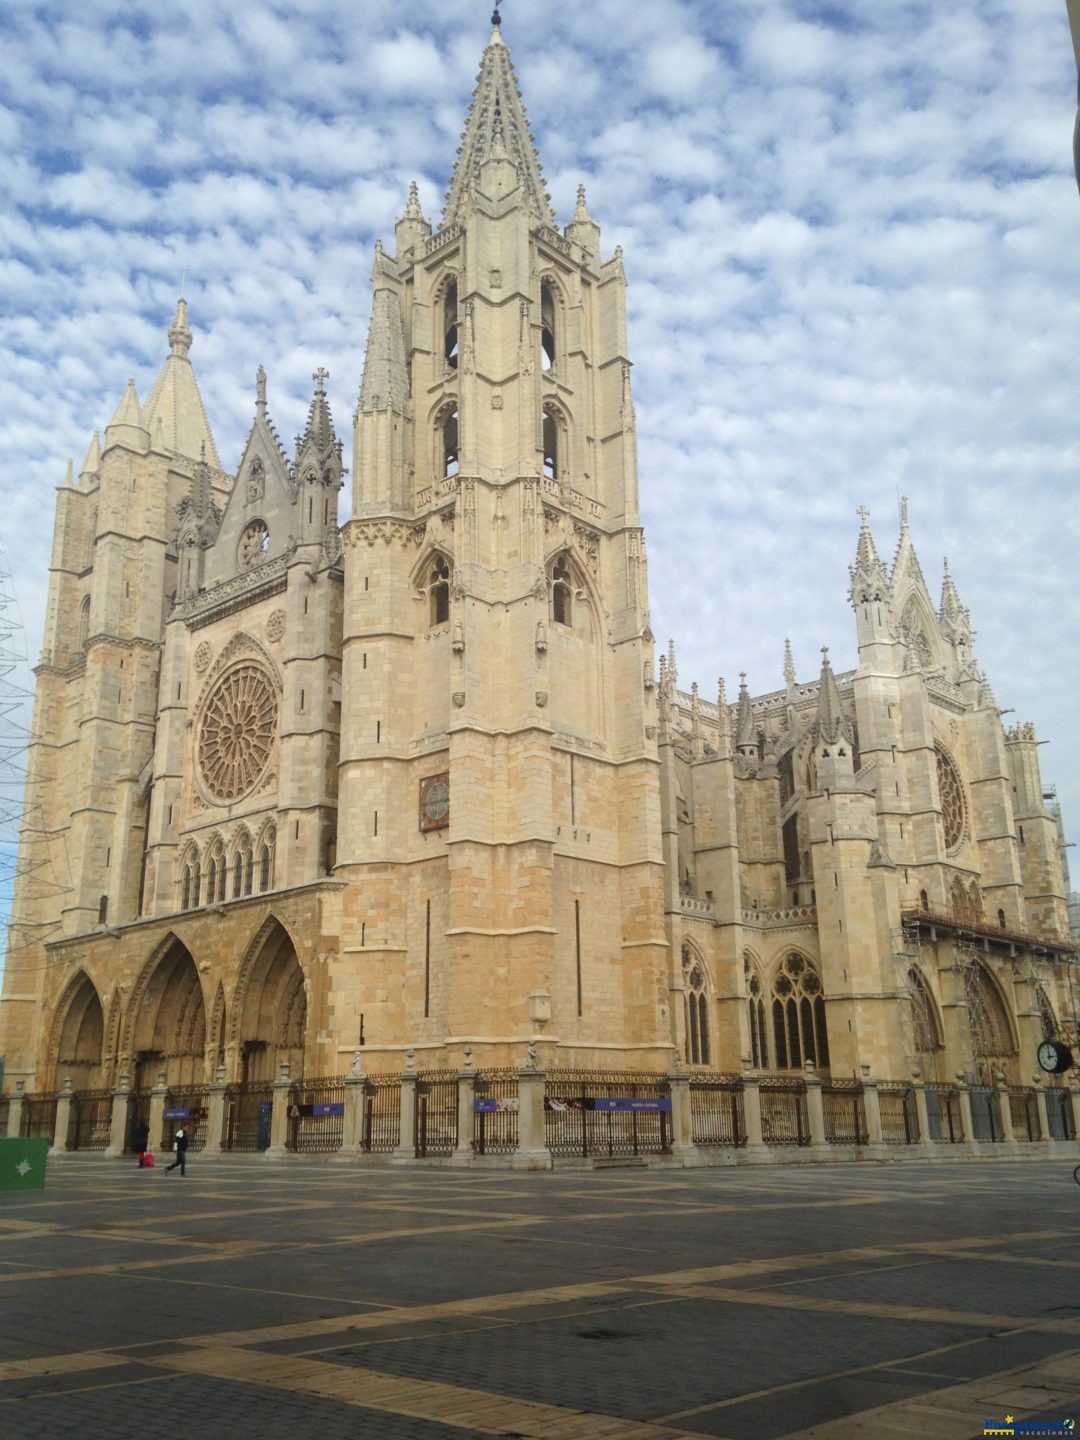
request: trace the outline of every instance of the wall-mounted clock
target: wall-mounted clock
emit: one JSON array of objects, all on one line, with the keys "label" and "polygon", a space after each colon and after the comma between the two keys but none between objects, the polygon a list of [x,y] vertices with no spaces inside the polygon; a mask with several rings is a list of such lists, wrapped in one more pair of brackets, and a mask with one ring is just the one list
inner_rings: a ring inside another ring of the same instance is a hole
[{"label": "wall-mounted clock", "polygon": [[449,825],[449,772],[443,772],[420,780],[419,805],[419,822],[420,830],[425,832],[444,828]]},{"label": "wall-mounted clock", "polygon": [[1065,1072],[1073,1066],[1073,1057],[1070,1047],[1063,1043],[1051,1040],[1044,1040],[1037,1049],[1037,1062],[1044,1072],[1051,1074],[1060,1074]]}]

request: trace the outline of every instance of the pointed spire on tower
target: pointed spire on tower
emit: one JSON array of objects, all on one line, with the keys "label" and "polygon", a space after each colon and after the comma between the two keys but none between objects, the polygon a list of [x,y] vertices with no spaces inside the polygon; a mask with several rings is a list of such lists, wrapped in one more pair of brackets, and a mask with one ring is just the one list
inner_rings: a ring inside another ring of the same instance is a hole
[{"label": "pointed spire on tower", "polygon": [[817,727],[820,740],[832,745],[839,739],[842,732],[843,715],[838,686],[828,658],[828,646],[822,646],[823,658],[819,689],[817,716]]},{"label": "pointed spire on tower", "polygon": [[696,681],[691,685],[691,754],[694,761],[704,758],[704,739],[701,720],[701,709],[698,685]]},{"label": "pointed spire on tower", "polygon": [[740,687],[736,720],[736,747],[739,754],[752,758],[757,758],[758,750],[758,738],[746,682],[746,672],[740,672]]},{"label": "pointed spire on tower", "polygon": [[718,720],[718,753],[721,758],[730,758],[731,750],[731,731],[730,714],[726,694],[725,678],[721,676],[718,681],[718,696],[717,700]]},{"label": "pointed spire on tower", "polygon": [[870,512],[861,505],[857,512],[860,517],[860,526],[855,563],[848,569],[851,578],[850,597],[853,605],[864,604],[871,601],[880,601],[886,598],[889,584],[888,575],[879,557],[868,522]]},{"label": "pointed spire on tower", "polygon": [[594,255],[599,252],[600,228],[590,213],[586,201],[585,184],[579,184],[577,191],[577,204],[572,219],[565,229],[567,238],[580,245],[587,252]]},{"label": "pointed spire on tower", "polygon": [[500,20],[496,10],[490,42],[485,49],[456,164],[447,195],[442,222],[444,227],[460,220],[467,194],[480,187],[480,170],[486,161],[498,159],[497,146],[516,171],[517,183],[523,190],[526,204],[540,220],[551,224],[553,216],[544,184],[540,163],[531,134],[508,50],[502,38]]},{"label": "pointed spire on tower", "polygon": [[304,432],[297,439],[295,471],[298,478],[307,478],[312,472],[321,483],[340,485],[341,481],[341,442],[337,439],[326,394],[325,383],[330,374],[320,366],[312,375],[315,387]]},{"label": "pointed spire on tower", "polygon": [[73,458],[69,458],[66,465],[65,478],[63,484],[65,488],[73,488]]},{"label": "pointed spire on tower", "polygon": [[120,425],[142,427],[143,423],[142,411],[138,398],[134,380],[129,378],[125,391],[109,424],[110,427]]},{"label": "pointed spire on tower", "polygon": [[431,226],[424,216],[421,208],[417,183],[414,179],[410,184],[408,200],[404,212],[396,223],[395,236],[396,252],[399,257],[409,252],[420,241],[431,235]]},{"label": "pointed spire on tower", "polygon": [[968,614],[960,601],[959,596],[949,570],[948,556],[943,561],[943,580],[939,613],[941,620],[956,620]]},{"label": "pointed spire on tower", "polygon": [[784,646],[784,658],[783,671],[786,689],[790,690],[794,688],[796,681],[796,676],[790,640],[785,637]]},{"label": "pointed spire on tower", "polygon": [[188,322],[187,304],[185,298],[180,298],[177,303],[175,315],[168,334],[172,354],[181,358],[187,358],[188,352],[193,341],[193,335]]},{"label": "pointed spire on tower", "polygon": [[193,342],[193,335],[189,324],[187,301],[182,297],[177,303],[175,315],[168,332],[170,352],[156,378],[143,411],[143,423],[153,439],[154,448],[193,460],[206,448],[207,464],[218,471],[222,468],[195,375],[188,353]]},{"label": "pointed spire on tower", "polygon": [[409,396],[409,375],[405,347],[405,334],[400,301],[396,290],[387,285],[376,288],[373,298],[371,318],[358,407],[367,412],[390,408],[404,409]]},{"label": "pointed spire on tower", "polygon": [[86,456],[80,471],[80,483],[97,477],[100,467],[101,457],[99,432],[95,430]]},{"label": "pointed spire on tower", "polygon": [[675,643],[673,638],[669,638],[667,665],[667,671],[668,679],[672,694],[674,695],[677,685],[678,672],[676,661]]}]

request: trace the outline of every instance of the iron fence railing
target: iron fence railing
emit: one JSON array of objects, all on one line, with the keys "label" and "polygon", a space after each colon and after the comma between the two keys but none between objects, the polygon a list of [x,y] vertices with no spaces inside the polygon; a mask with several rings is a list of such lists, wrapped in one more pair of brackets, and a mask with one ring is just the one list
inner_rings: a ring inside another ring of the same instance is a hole
[{"label": "iron fence railing", "polygon": [[171,1152],[176,1133],[182,1126],[187,1137],[189,1153],[204,1150],[207,1139],[207,1123],[209,1112],[209,1088],[205,1085],[170,1088],[165,1097],[161,1146],[163,1152]]},{"label": "iron fence railing", "polygon": [[661,1077],[654,1078],[634,1072],[561,1070],[547,1074],[545,1084],[545,1141],[553,1156],[616,1157],[668,1152],[670,1148],[670,1094],[667,1082]]},{"label": "iron fence railing", "polygon": [[273,1085],[269,1081],[245,1086],[227,1086],[225,1093],[221,1146],[223,1150],[235,1153],[264,1151],[270,1146]]},{"label": "iron fence railing", "polygon": [[58,1098],[54,1095],[30,1094],[23,1097],[20,1126],[20,1136],[24,1138],[48,1138],[51,1142],[54,1137]]},{"label": "iron fence railing", "polygon": [[1035,1141],[1041,1139],[1041,1131],[1036,1096],[1029,1087],[1010,1087],[1008,1094],[1010,1115],[1013,1138],[1019,1141]]},{"label": "iron fence railing", "polygon": [[361,1147],[367,1153],[390,1153],[400,1146],[400,1108],[401,1086],[399,1078],[396,1074],[377,1074],[366,1076],[362,1104]]},{"label": "iron fence railing", "polygon": [[7,1137],[10,1112],[10,1102],[8,1096],[0,1097],[0,1138]]},{"label": "iron fence railing", "polygon": [[286,1142],[286,1149],[298,1153],[324,1153],[339,1150],[343,1144],[345,1100],[345,1076],[300,1079],[290,1090]]},{"label": "iron fence railing", "polygon": [[972,1130],[972,1138],[977,1141],[996,1143],[1004,1140],[1004,1132],[998,1107],[999,1097],[995,1088],[988,1086],[970,1086],[969,1090]]},{"label": "iron fence railing", "polygon": [[862,1087],[859,1081],[832,1080],[821,1085],[825,1138],[828,1143],[856,1145],[866,1144],[868,1140]]},{"label": "iron fence railing", "polygon": [[743,1146],[746,1142],[742,1084],[740,1076],[717,1073],[693,1072],[690,1077],[689,1086],[692,1138],[694,1144],[706,1146]]},{"label": "iron fence railing", "polygon": [[913,1088],[908,1085],[891,1085],[883,1084],[878,1086],[879,1109],[883,1142],[890,1144],[916,1144],[920,1138],[916,1103]]},{"label": "iron fence railing", "polygon": [[457,1079],[455,1072],[430,1070],[417,1073],[415,1087],[415,1153],[417,1158],[448,1156],[453,1153],[457,1143],[458,1109]]},{"label": "iron fence railing", "polygon": [[1076,1135],[1071,1093],[1063,1088],[1050,1087],[1045,1091],[1049,1137],[1056,1140],[1075,1140]]},{"label": "iron fence railing", "polygon": [[958,1092],[952,1086],[937,1084],[927,1084],[924,1091],[926,1100],[929,1134],[930,1141],[943,1143],[961,1143],[965,1138]]},{"label": "iron fence railing", "polygon": [[500,1070],[488,1069],[476,1075],[474,1083],[473,1148],[476,1154],[511,1154],[519,1147],[519,1101],[518,1076],[516,1070]]},{"label": "iron fence railing", "polygon": [[805,1083],[800,1079],[762,1077],[759,1085],[762,1137],[765,1144],[802,1146],[810,1143],[806,1106]]},{"label": "iron fence railing", "polygon": [[101,1089],[92,1091],[81,1091],[72,1093],[68,1137],[68,1147],[75,1151],[102,1152],[108,1147],[111,1129],[112,1096],[110,1091]]}]

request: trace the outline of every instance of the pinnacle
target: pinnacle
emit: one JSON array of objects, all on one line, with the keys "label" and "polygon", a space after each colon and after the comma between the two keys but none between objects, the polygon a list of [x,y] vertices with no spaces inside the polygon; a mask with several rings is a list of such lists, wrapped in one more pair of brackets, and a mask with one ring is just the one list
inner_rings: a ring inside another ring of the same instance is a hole
[{"label": "pinnacle", "polygon": [[746,682],[746,672],[740,672],[740,688],[738,700],[736,739],[736,746],[740,751],[749,748],[756,752],[757,744],[757,735]]},{"label": "pinnacle", "polygon": [[99,432],[95,430],[83,464],[80,471],[80,477],[96,475],[100,468],[100,460],[101,456]]},{"label": "pinnacle", "polygon": [[173,321],[168,332],[168,336],[172,354],[187,359],[188,352],[193,342],[193,335],[188,322],[187,304],[185,298],[180,298],[177,303],[177,307]]},{"label": "pinnacle", "polygon": [[111,420],[109,425],[128,425],[141,427],[143,422],[141,409],[133,379],[129,379],[123,396]]},{"label": "pinnacle", "polygon": [[843,715],[838,686],[828,658],[828,646],[822,646],[823,657],[818,700],[817,722],[820,739],[828,743],[833,743],[840,737]]},{"label": "pinnacle", "polygon": [[303,436],[299,438],[298,450],[310,443],[320,454],[324,453],[336,443],[336,438],[329,406],[326,398],[325,381],[330,377],[325,368],[319,367],[313,374],[312,378],[315,383],[314,395],[309,410],[306,428]]}]

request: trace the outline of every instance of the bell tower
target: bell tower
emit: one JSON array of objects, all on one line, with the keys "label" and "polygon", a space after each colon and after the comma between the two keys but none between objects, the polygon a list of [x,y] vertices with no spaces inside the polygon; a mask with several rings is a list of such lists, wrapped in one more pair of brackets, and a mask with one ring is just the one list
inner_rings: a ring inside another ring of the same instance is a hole
[{"label": "bell tower", "polygon": [[350,1002],[340,1020],[342,1040],[364,1023],[366,1048],[453,1063],[466,1042],[489,1063],[521,1063],[527,1042],[537,1042],[544,1063],[665,1065],[670,1052],[655,694],[621,253],[605,260],[582,186],[571,222],[557,229],[498,15],[482,63],[440,226],[433,234],[412,188],[391,255],[376,244],[371,326],[355,424],[353,518],[344,529],[346,570],[341,815],[337,875],[346,881],[341,985]]}]

